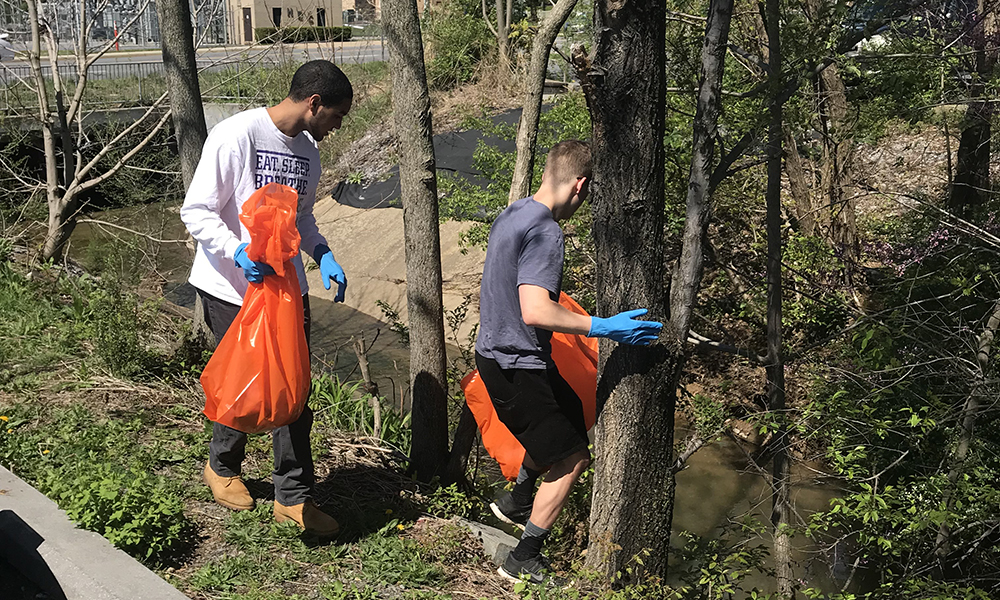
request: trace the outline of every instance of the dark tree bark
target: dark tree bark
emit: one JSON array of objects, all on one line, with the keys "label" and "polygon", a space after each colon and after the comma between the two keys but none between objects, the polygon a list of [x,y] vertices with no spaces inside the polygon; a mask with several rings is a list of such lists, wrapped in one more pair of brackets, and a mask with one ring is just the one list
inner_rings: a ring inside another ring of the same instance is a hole
[{"label": "dark tree bark", "polygon": [[[793,226],[802,234],[821,237],[845,263],[842,281],[848,284],[852,282],[860,251],[856,221],[856,201],[847,188],[851,178],[855,146],[846,89],[836,63],[832,60],[821,69],[802,74],[813,84],[814,92],[811,96],[815,118],[808,124],[818,135],[818,158],[814,160],[801,157],[794,134],[786,127],[784,134],[785,152],[785,169],[789,179],[790,191],[795,202]],[[807,0],[804,7],[807,20],[818,27],[830,22],[828,13],[835,7],[824,0]]]},{"label": "dark tree bark", "polygon": [[[157,4],[158,18],[160,24],[162,53],[167,77],[172,120],[181,164],[182,181],[186,192],[189,187],[200,158],[203,146],[207,138],[207,131],[198,77],[193,31],[189,3],[185,0],[159,0]],[[200,343],[213,348],[216,342],[207,323],[201,302],[195,302],[191,334]]]},{"label": "dark tree bark", "polygon": [[[595,29],[598,33],[592,65],[585,80],[593,126],[592,145],[594,158],[593,195],[594,232],[597,257],[597,313],[607,316],[636,307],[648,307],[650,319],[665,320],[666,299],[663,251],[664,201],[665,5],[660,0],[600,0],[595,3]],[[587,564],[610,578],[620,571],[626,580],[640,577],[644,571],[662,575],[666,570],[674,492],[671,457],[675,393],[681,349],[672,335],[664,335],[665,342],[646,347],[619,345],[601,340],[598,393],[599,418],[596,427],[596,459]],[[638,554],[643,564],[630,562]]]},{"label": "dark tree bark", "polygon": [[416,0],[386,0],[383,5],[382,19],[389,50],[395,128],[401,144],[400,181],[404,215],[405,255],[407,275],[407,300],[410,336],[410,379],[412,398],[412,423],[413,437],[410,469],[420,481],[428,481],[444,469],[448,458],[447,390],[443,311],[438,202],[430,107]]},{"label": "dark tree bark", "polygon": [[509,194],[509,203],[530,195],[532,184],[535,152],[545,79],[551,48],[560,30],[576,5],[577,0],[558,0],[533,40],[528,74],[527,91],[518,128],[516,143],[517,153],[512,183]]},{"label": "dark tree bark", "polygon": [[988,0],[979,0],[977,13],[984,16],[976,25],[971,37],[974,41],[976,72],[968,93],[973,100],[968,106],[959,145],[955,177],[949,201],[951,211],[960,216],[969,217],[976,207],[983,205],[989,197],[991,186],[989,171],[990,160],[991,121],[995,111],[993,100],[983,97],[997,59],[997,49],[988,47],[988,37],[996,32],[995,5]]},{"label": "dark tree bark", "polygon": [[157,0],[156,4],[160,26],[162,52],[167,78],[172,117],[181,163],[181,170],[185,191],[189,187],[207,136],[207,131],[199,84],[190,9],[187,0]]},{"label": "dark tree bark", "polygon": [[463,407],[459,422],[456,427],[446,471],[442,481],[445,485],[458,484],[463,487],[468,487],[466,476],[469,457],[479,431],[475,417],[466,403]]},{"label": "dark tree bark", "polygon": [[[781,267],[782,250],[781,229],[781,186],[783,127],[783,98],[782,59],[779,28],[780,14],[779,0],[766,0],[765,12],[768,47],[769,87],[770,92],[767,161],[766,212],[767,250],[767,391],[770,410],[778,414],[778,420],[784,419],[785,399],[784,370],[781,348],[782,324],[782,290]],[[789,599],[794,597],[794,581],[792,576],[791,547],[789,536],[785,527],[790,523],[791,511],[789,493],[789,469],[787,453],[788,431],[786,427],[780,426],[773,442],[774,449],[772,479],[773,501],[771,519],[774,529],[774,552],[779,597]]]},{"label": "dark tree bark", "polygon": [[[670,294],[671,309],[664,344],[649,350],[619,346],[608,356],[608,345],[602,346],[599,401],[605,402],[598,425],[597,461],[588,564],[611,576],[633,566],[632,578],[645,569],[662,575],[666,570],[666,541],[669,537],[673,503],[673,479],[669,474],[671,455],[674,395],[663,395],[662,390],[676,390],[691,313],[700,285],[711,194],[728,169],[727,164],[714,165],[717,124],[721,109],[721,84],[734,1],[716,0],[710,6],[702,54],[702,71],[694,128],[693,153],[687,200],[688,210],[681,258],[674,270]],[[610,44],[603,64],[600,44],[593,68],[577,50],[574,57],[594,119],[595,180],[594,184],[595,238],[598,242],[600,311],[609,313],[639,304],[650,307],[659,319],[666,299],[658,279],[664,275],[655,237],[662,237],[662,178],[655,175],[664,148],[651,136],[662,135],[662,113],[642,112],[641,106],[662,106],[662,81],[644,80],[635,106],[616,94],[632,94],[632,83],[663,71],[661,59],[663,32],[651,24],[662,18],[657,9],[643,4],[611,12],[604,6],[601,17],[617,26],[613,37],[599,40]],[[651,60],[626,69],[611,60],[630,48]],[[629,561],[646,548],[651,552],[642,558],[643,566]],[[615,64],[614,79],[609,79],[608,64]],[[633,265],[640,263],[643,273],[637,277]],[[634,39],[644,39],[644,48],[635,47]]]},{"label": "dark tree bark", "polygon": [[819,107],[822,137],[823,159],[821,174],[823,186],[821,197],[829,215],[829,226],[828,241],[838,253],[845,264],[844,282],[850,283],[859,258],[860,251],[856,220],[856,200],[846,187],[850,180],[854,153],[854,142],[848,121],[849,108],[845,86],[835,63],[820,72],[818,77]]},{"label": "dark tree bark", "polygon": [[814,236],[817,232],[816,208],[813,204],[812,193],[806,177],[805,162],[799,154],[796,141],[790,130],[786,127],[784,134],[786,147],[785,160],[785,168],[789,183],[789,187],[794,203],[794,225],[799,232],[807,236]]}]

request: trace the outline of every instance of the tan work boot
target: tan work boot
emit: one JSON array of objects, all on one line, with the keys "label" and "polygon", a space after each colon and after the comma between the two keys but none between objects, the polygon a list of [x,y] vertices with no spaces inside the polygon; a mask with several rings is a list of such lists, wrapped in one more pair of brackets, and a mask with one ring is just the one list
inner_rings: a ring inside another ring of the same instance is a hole
[{"label": "tan work boot", "polygon": [[206,462],[203,477],[204,481],[210,488],[216,503],[233,510],[249,510],[254,508],[254,501],[246,487],[239,476],[231,477],[224,477],[215,473],[208,462]]},{"label": "tan work boot", "polygon": [[339,533],[340,527],[336,520],[319,509],[310,499],[302,504],[290,506],[283,505],[275,500],[273,510],[275,519],[279,523],[291,520],[308,533],[323,538],[335,537]]}]

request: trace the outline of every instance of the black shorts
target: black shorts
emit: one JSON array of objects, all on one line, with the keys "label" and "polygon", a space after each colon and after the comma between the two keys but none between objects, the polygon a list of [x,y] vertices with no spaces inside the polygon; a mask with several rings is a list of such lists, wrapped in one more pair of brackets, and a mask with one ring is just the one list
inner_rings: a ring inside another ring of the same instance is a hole
[{"label": "black shorts", "polygon": [[504,369],[494,360],[483,356],[476,352],[476,363],[481,378],[486,387],[500,420],[523,446],[527,454],[537,466],[546,468],[580,451],[587,451],[589,444],[581,400],[556,369]]}]

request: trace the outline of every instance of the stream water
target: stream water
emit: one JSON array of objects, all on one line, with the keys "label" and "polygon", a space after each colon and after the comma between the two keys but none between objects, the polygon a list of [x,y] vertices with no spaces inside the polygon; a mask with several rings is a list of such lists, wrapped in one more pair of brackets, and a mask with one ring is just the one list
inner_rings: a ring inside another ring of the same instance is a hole
[{"label": "stream water", "polygon": [[[698,451],[690,460],[687,468],[678,474],[673,525],[674,532],[687,531],[702,537],[716,538],[727,524],[749,513],[765,524],[769,523],[770,503],[769,486],[759,470],[736,442],[725,438]],[[385,396],[398,407],[408,382],[408,350],[383,321],[355,309],[323,299],[314,294],[309,301],[313,312],[312,347],[314,362],[322,370],[336,373],[343,379],[360,379],[356,358],[350,343],[352,337],[362,333],[371,347],[369,358],[373,377]],[[167,300],[183,307],[193,307],[194,291],[185,281],[194,251],[184,243],[186,233],[179,219],[177,205],[154,204],[145,206],[113,210],[90,216],[111,225],[81,222],[74,233],[70,248],[71,256],[86,263],[93,263],[103,242],[123,234],[123,227],[162,241],[144,240],[143,245]],[[811,586],[827,591],[839,591],[847,574],[845,566],[832,560],[802,535],[792,539],[796,546],[797,575]],[[798,515],[806,521],[812,512],[826,509],[837,492],[808,468],[800,468],[793,472],[794,483],[792,497]],[[773,580],[761,575],[748,582],[764,590],[773,590]],[[679,423],[675,435],[678,441],[686,435],[683,423]],[[770,536],[766,534],[754,542],[770,547]]]}]

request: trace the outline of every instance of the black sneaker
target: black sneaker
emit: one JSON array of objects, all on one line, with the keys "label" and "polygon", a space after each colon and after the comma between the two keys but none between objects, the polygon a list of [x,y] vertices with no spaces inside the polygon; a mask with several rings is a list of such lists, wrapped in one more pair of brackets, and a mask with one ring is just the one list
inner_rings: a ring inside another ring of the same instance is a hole
[{"label": "black sneaker", "polygon": [[550,584],[558,586],[564,586],[566,581],[551,574],[550,564],[547,558],[540,554],[524,560],[518,560],[513,556],[513,552],[510,552],[503,564],[499,567],[497,572],[500,576],[515,582],[526,581],[533,584]]},{"label": "black sneaker", "polygon": [[525,505],[518,505],[509,492],[506,492],[490,504],[490,508],[496,517],[500,520],[506,523],[517,526],[523,529],[527,523],[531,514],[532,508],[532,502]]}]

